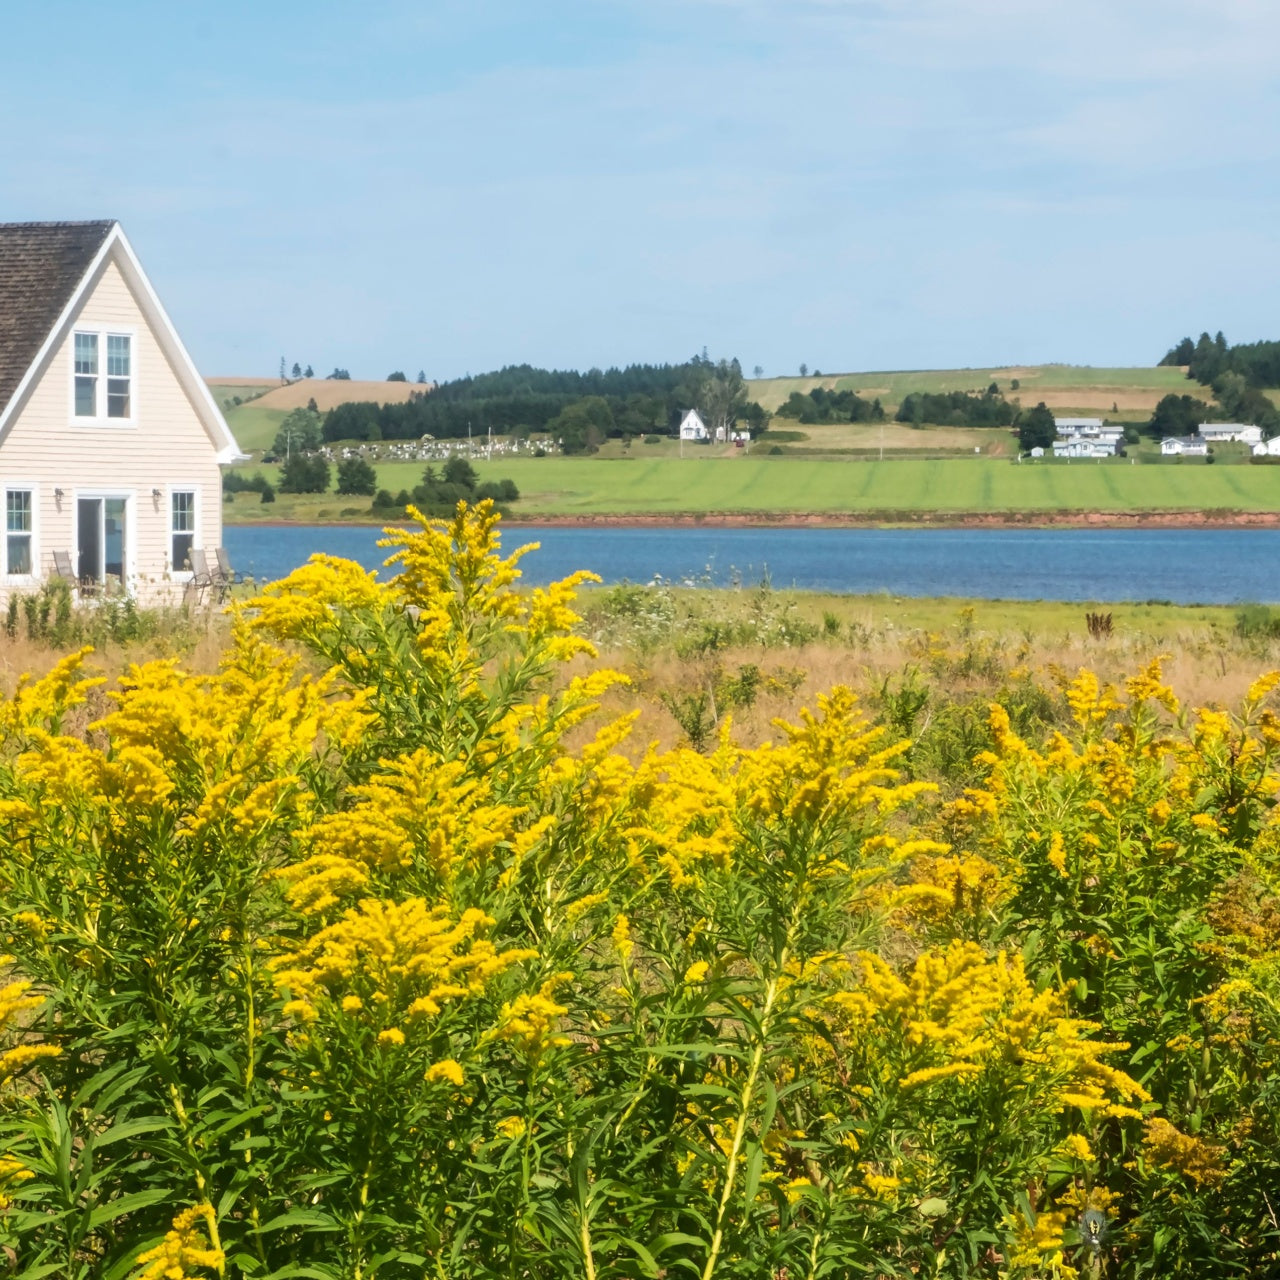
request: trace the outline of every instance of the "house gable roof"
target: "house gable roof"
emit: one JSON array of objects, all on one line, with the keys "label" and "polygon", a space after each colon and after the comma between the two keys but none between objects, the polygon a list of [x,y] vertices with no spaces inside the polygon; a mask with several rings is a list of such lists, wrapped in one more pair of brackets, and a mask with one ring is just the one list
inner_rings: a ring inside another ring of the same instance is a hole
[{"label": "house gable roof", "polygon": [[120,270],[223,463],[244,457],[211,394],[174,329],[119,224],[115,221],[0,224],[0,442],[110,261]]},{"label": "house gable roof", "polygon": [[58,319],[94,261],[115,224],[109,221],[0,224],[0,412],[7,406]]}]

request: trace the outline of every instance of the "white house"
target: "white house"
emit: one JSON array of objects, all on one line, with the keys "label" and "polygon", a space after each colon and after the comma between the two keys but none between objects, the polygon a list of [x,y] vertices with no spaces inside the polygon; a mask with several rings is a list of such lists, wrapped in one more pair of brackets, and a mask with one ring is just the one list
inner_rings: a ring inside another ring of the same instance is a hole
[{"label": "white house", "polygon": [[1161,453],[1165,456],[1207,456],[1208,450],[1208,442],[1199,436],[1189,436],[1187,437],[1168,437],[1161,441]]},{"label": "white house", "polygon": [[1103,458],[1116,455],[1115,442],[1072,437],[1064,439],[1058,439],[1053,442],[1053,453],[1055,457]]},{"label": "white house", "polygon": [[705,442],[710,439],[710,434],[704,422],[696,409],[690,409],[684,416],[680,424],[679,433],[681,441],[692,441]]},{"label": "white house", "polygon": [[1198,426],[1198,434],[1208,442],[1238,442],[1254,445],[1262,442],[1262,427],[1250,424],[1214,423],[1203,423]]},{"label": "white house", "polygon": [[1255,456],[1280,456],[1280,435],[1269,440],[1263,441],[1252,446],[1252,454]]},{"label": "white house", "polygon": [[1054,417],[1058,438],[1053,445],[1054,455],[1072,457],[1099,457],[1112,456],[1117,452],[1123,436],[1123,427],[1105,424],[1101,418],[1090,418]]},{"label": "white house", "polygon": [[123,590],[148,603],[179,598],[189,577],[188,554],[195,547],[211,552],[221,544],[222,491],[220,465],[241,456],[232,433],[184,347],[118,222],[0,223],[0,479],[7,527],[0,555],[0,598],[37,589],[46,578],[68,564],[82,594]]}]

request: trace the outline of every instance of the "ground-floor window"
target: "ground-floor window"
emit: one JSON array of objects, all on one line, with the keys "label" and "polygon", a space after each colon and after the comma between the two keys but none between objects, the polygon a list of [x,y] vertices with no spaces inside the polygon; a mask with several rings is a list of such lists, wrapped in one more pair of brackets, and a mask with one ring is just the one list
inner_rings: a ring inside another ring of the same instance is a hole
[{"label": "ground-floor window", "polygon": [[32,570],[33,514],[33,492],[29,489],[9,488],[5,492],[6,525],[5,568],[8,575],[30,575]]},{"label": "ground-floor window", "polygon": [[196,528],[196,493],[192,490],[174,490],[171,494],[171,563],[174,570],[180,571],[190,569],[189,558],[194,544]]}]

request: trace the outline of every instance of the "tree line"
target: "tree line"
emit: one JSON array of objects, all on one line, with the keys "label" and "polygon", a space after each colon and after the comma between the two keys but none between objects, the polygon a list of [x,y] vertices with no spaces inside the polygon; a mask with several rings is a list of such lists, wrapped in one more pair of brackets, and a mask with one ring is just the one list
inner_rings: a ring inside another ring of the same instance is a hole
[{"label": "tree line", "polygon": [[[1187,366],[1189,378],[1211,388],[1220,405],[1224,420],[1261,425],[1268,436],[1280,433],[1280,412],[1262,389],[1280,387],[1280,340],[1231,345],[1220,330],[1213,338],[1205,331],[1195,343],[1188,336],[1169,350],[1159,363],[1163,366]],[[1170,407],[1162,421],[1175,411]]]},{"label": "tree line", "polygon": [[684,411],[696,406],[710,427],[744,420],[756,432],[768,421],[766,411],[747,401],[744,379],[738,360],[713,361],[704,353],[681,364],[640,364],[587,372],[539,369],[526,364],[440,383],[430,393],[399,404],[353,402],[335,407],[325,415],[321,432],[325,441],[434,438],[457,439],[494,433],[506,435],[548,432],[563,440],[566,452],[588,452],[606,438],[674,432]]},{"label": "tree line", "polygon": [[807,393],[793,391],[786,402],[777,411],[777,416],[798,421],[803,424],[879,422],[884,420],[886,415],[879,399],[867,402],[852,390],[828,390],[819,386]]},{"label": "tree line", "polygon": [[933,393],[913,392],[904,397],[895,417],[896,422],[919,425],[925,423],[943,426],[974,427],[1006,427],[1014,425],[1018,412],[1017,406],[1004,398],[994,381],[981,393],[958,391]]}]

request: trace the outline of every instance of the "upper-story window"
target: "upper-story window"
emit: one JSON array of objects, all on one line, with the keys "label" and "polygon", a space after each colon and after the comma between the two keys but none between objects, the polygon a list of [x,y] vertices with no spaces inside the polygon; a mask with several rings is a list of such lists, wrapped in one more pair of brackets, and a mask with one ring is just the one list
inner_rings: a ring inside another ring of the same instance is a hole
[{"label": "upper-story window", "polygon": [[131,415],[131,338],[127,335],[107,335],[107,417],[128,419]]},{"label": "upper-story window", "polygon": [[99,365],[98,356],[98,334],[77,332],[74,337],[75,359],[75,413],[77,417],[97,417],[97,396]]},{"label": "upper-story window", "polygon": [[[130,335],[77,331],[74,335],[74,413],[77,418],[130,420],[132,416],[132,339]],[[103,378],[102,359],[104,346],[106,369]]]}]

